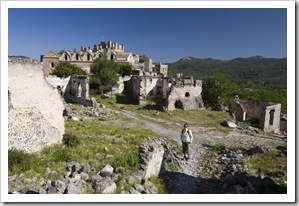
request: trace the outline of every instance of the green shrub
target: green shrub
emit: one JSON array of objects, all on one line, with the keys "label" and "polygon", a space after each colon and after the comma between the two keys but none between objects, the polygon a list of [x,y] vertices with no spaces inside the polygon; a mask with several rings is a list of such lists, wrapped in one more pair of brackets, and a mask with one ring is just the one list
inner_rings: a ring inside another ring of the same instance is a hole
[{"label": "green shrub", "polygon": [[19,173],[24,172],[31,169],[37,172],[39,171],[39,168],[42,163],[42,162],[36,155],[24,152],[25,151],[14,149],[14,148],[8,150],[8,169],[10,173]]},{"label": "green shrub", "polygon": [[80,145],[81,142],[80,141],[78,137],[72,134],[67,133],[65,134],[64,135],[62,141],[64,145],[68,146],[66,147],[74,148]]},{"label": "green shrub", "polygon": [[127,153],[118,153],[114,155],[114,159],[112,160],[111,164],[114,168],[123,167],[127,170],[133,169],[137,169],[139,165],[139,157],[137,153],[129,152],[125,152]]},{"label": "green shrub", "polygon": [[72,152],[71,148],[67,147],[61,149],[56,151],[56,152],[52,154],[53,156],[53,160],[56,162],[67,162],[71,161],[72,157]]},{"label": "green shrub", "polygon": [[165,190],[166,186],[163,180],[163,179],[160,178],[155,176],[153,176],[148,179],[148,180],[153,183],[156,187],[158,189],[157,194],[167,194],[167,191]]},{"label": "green shrub", "polygon": [[217,143],[213,146],[212,151],[217,152],[219,152],[225,149],[225,145],[221,143]]}]

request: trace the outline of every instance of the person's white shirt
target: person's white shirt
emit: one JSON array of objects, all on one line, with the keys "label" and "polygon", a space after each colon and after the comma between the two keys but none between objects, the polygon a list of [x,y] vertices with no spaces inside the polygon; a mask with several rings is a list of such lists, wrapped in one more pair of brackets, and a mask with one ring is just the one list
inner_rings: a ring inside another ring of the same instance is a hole
[{"label": "person's white shirt", "polygon": [[193,140],[193,135],[191,130],[187,128],[185,128],[182,130],[181,137],[181,141],[184,142],[192,142]]}]

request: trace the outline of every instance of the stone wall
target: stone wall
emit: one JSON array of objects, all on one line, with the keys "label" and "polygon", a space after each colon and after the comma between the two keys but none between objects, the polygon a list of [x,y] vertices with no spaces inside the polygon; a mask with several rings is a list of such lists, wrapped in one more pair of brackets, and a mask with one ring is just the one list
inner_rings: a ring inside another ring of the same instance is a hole
[{"label": "stone wall", "polygon": [[139,101],[139,104],[143,104],[149,97],[154,97],[156,93],[156,91],[155,91],[157,83],[159,79],[158,77],[150,76],[133,76],[131,79],[131,81],[133,97]]},{"label": "stone wall", "polygon": [[265,130],[263,131],[270,132],[279,133],[280,131],[280,118],[281,108],[281,104],[265,103],[263,104],[262,104],[264,109],[261,115],[259,126],[261,128]]},{"label": "stone wall", "polygon": [[[263,111],[263,105],[261,104],[257,104],[251,101],[241,100],[240,99],[240,104],[242,107],[244,111],[245,113],[246,111],[246,118],[259,119]],[[237,120],[239,121],[238,118]],[[244,118],[243,120],[245,120]]]},{"label": "stone wall", "polygon": [[70,76],[69,76],[66,78],[60,78],[54,75],[50,75],[45,78],[46,80],[53,88],[58,90],[61,94],[65,93],[66,90],[70,80]]},{"label": "stone wall", "polygon": [[[55,65],[59,62],[67,61],[71,63],[80,67],[85,70],[89,73],[90,71],[90,66],[96,58],[102,58],[105,54],[106,49],[107,51],[107,60],[113,60],[118,61],[116,56],[119,52],[122,55],[131,56],[131,53],[124,53],[124,45],[119,44],[111,41],[105,42],[102,41],[100,44],[96,45],[92,48],[93,47],[81,47],[81,51],[72,50],[74,51],[60,51],[62,52],[51,51],[41,56],[41,60],[44,66],[44,75],[46,76],[50,75],[51,71],[55,68]],[[125,63],[134,59],[130,58],[125,60]],[[120,62],[124,61],[122,58]]]},{"label": "stone wall", "polygon": [[153,70],[153,62],[150,58],[146,58],[146,61],[144,63],[144,71],[148,72],[152,72]]},{"label": "stone wall", "polygon": [[159,63],[160,64],[155,65],[155,69],[157,73],[162,74],[165,76],[169,75],[168,74],[168,65]]},{"label": "stone wall", "polygon": [[187,110],[203,108],[204,106],[201,95],[202,89],[201,81],[197,80],[196,81],[190,80],[188,79],[181,82],[176,82],[176,84],[171,87],[168,97],[167,102],[167,109],[170,111],[177,109],[182,109]]},{"label": "stone wall", "polygon": [[125,89],[125,82],[126,82],[130,81],[131,77],[132,76],[126,76],[122,77],[119,77],[118,84],[118,89],[117,93],[122,93]]},{"label": "stone wall", "polygon": [[236,103],[236,107],[235,116],[237,121],[244,121],[248,119],[251,120],[257,120],[259,123],[259,128],[265,130],[263,131],[270,132],[279,133],[280,131],[280,122],[281,104],[271,103],[261,103],[257,104],[253,102],[244,100],[241,100]]},{"label": "stone wall", "polygon": [[12,61],[11,59],[8,65],[9,102],[8,127],[8,147],[10,148],[14,147],[29,152],[34,152],[39,150],[44,146],[53,144],[61,141],[64,133],[64,121],[63,114],[64,106],[61,98],[57,91],[52,88],[44,78],[43,71],[43,66],[39,63]]},{"label": "stone wall", "polygon": [[[43,70],[44,74],[46,77],[49,76],[52,71],[53,70],[54,70],[56,64],[63,61],[64,60],[61,60],[56,52],[53,51],[50,52],[43,56],[42,60],[43,64]],[[87,72],[89,73],[90,71],[90,66],[92,63],[92,59],[83,61],[83,60],[79,59],[81,60],[75,60],[73,61],[69,60],[67,61],[81,68]],[[52,56],[52,54],[56,54],[55,53],[57,54],[57,56]]]}]

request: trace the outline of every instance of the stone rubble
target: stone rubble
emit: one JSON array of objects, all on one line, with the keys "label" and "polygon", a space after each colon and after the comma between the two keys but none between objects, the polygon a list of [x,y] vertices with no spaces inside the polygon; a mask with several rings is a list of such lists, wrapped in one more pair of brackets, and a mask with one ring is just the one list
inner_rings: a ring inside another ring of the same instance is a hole
[{"label": "stone rubble", "polygon": [[[122,186],[120,187],[124,189],[124,185],[130,185],[131,189],[128,191],[121,190],[121,194],[156,194],[158,190],[153,183],[148,180],[149,177],[154,176],[158,176],[159,174],[162,163],[164,152],[164,145],[168,145],[164,139],[160,140],[155,140],[150,138],[141,145],[140,144],[141,157],[140,161],[141,169],[133,174],[125,175],[124,167],[114,168],[108,164],[104,167],[100,169],[96,169],[95,166],[98,160],[92,160],[87,163],[80,163],[75,161],[70,163],[66,166],[66,172],[55,179],[57,180],[48,180],[32,178],[33,179],[25,179],[23,174],[16,176],[16,175],[9,177],[9,192],[12,194],[26,193],[29,191],[39,194],[81,194],[86,192],[88,188],[91,188],[93,194],[108,194],[115,193],[117,186],[116,182],[120,182]],[[52,174],[57,173],[46,167],[45,172],[46,176],[50,178]],[[160,149],[156,149],[157,146]]]}]

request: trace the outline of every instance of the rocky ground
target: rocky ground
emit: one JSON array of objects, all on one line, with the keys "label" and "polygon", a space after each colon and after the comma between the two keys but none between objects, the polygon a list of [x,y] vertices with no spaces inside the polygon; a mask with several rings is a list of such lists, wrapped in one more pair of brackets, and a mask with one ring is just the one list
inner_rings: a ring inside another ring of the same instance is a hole
[{"label": "rocky ground", "polygon": [[[265,134],[261,132],[256,128],[249,127],[245,125],[239,125],[235,128],[232,128],[231,132],[227,134],[215,131],[207,132],[202,132],[204,128],[191,128],[195,139],[191,145],[191,158],[187,161],[178,155],[177,157],[180,167],[179,171],[171,172],[166,172],[161,174],[165,181],[169,193],[178,194],[194,194],[202,193],[206,194],[229,193],[262,193],[270,187],[279,190],[286,191],[286,188],[282,188],[274,183],[272,179],[264,176],[263,171],[259,171],[259,175],[247,165],[243,165],[243,161],[251,158],[252,155],[258,153],[264,153],[269,150],[280,149],[279,155],[287,155],[286,148],[282,146],[287,140],[286,135]],[[180,144],[180,133],[182,125],[179,125],[175,128],[166,128],[159,124],[153,122],[152,117],[144,116],[141,118],[133,112],[122,110],[121,112],[128,118],[134,121],[121,122],[123,120],[114,120],[113,124],[122,124],[126,123],[126,126],[135,127],[142,127],[152,131],[160,135],[168,136]],[[206,163],[208,161],[197,161],[206,159],[205,154],[212,149],[214,144],[219,144],[239,148],[236,150],[223,149],[212,159]],[[281,168],[281,175],[286,175],[286,168]],[[159,121],[163,122],[163,119],[155,118],[155,122]],[[201,172],[205,174],[205,178],[200,176]],[[189,125],[197,125],[192,123]],[[219,169],[219,165],[223,168]]]},{"label": "rocky ground", "polygon": [[[227,133],[212,131],[206,131],[202,128],[191,127],[194,136],[194,140],[191,145],[191,158],[187,161],[182,158],[177,150],[171,150],[166,159],[171,164],[177,166],[172,171],[162,168],[161,177],[164,181],[166,188],[166,192],[172,194],[197,194],[201,193],[205,194],[246,193],[252,194],[257,193],[264,193],[268,188],[273,188],[284,193],[286,189],[274,183],[272,179],[264,175],[262,170],[257,173],[248,165],[244,164],[244,161],[250,159],[253,154],[260,153],[262,154],[270,150],[276,149],[280,151],[277,155],[286,156],[287,153],[286,147],[280,146],[285,144],[287,140],[285,136],[260,133],[256,128],[249,128],[243,125],[239,125]],[[109,165],[99,171],[95,170],[93,166],[96,162],[81,163],[73,162],[67,167],[66,172],[57,179],[52,181],[38,181],[34,178],[26,181],[32,182],[31,187],[28,187],[28,192],[37,193],[57,194],[64,193],[70,194],[75,193],[81,193],[88,188],[91,193],[109,193],[117,187],[114,182],[120,179],[126,184],[134,185],[130,191],[123,189],[120,193],[127,194],[152,194],[158,191],[156,187],[150,182],[141,178],[142,170],[125,178],[122,174],[122,168],[113,168]],[[98,109],[90,111],[85,109],[75,113],[68,107],[67,112],[71,119],[84,121],[83,114],[89,114],[86,116],[98,116],[106,121],[99,121],[103,124],[126,125],[126,127],[140,127],[154,132],[162,136],[166,136],[171,138],[180,144],[180,132],[183,125],[174,125],[168,128],[158,123],[166,121],[158,117],[154,118],[130,111],[122,109],[115,111],[105,109],[104,105],[100,105]],[[10,192],[17,193],[18,185],[26,180],[21,175],[9,177],[9,181],[14,182],[15,186],[10,188]],[[122,113],[125,118],[121,118],[110,120],[105,117],[111,113]],[[226,145],[226,148],[221,148],[212,156],[207,156],[216,145]],[[282,167],[279,175],[282,176],[286,175],[286,168]],[[52,171],[44,171],[50,174]]]}]

